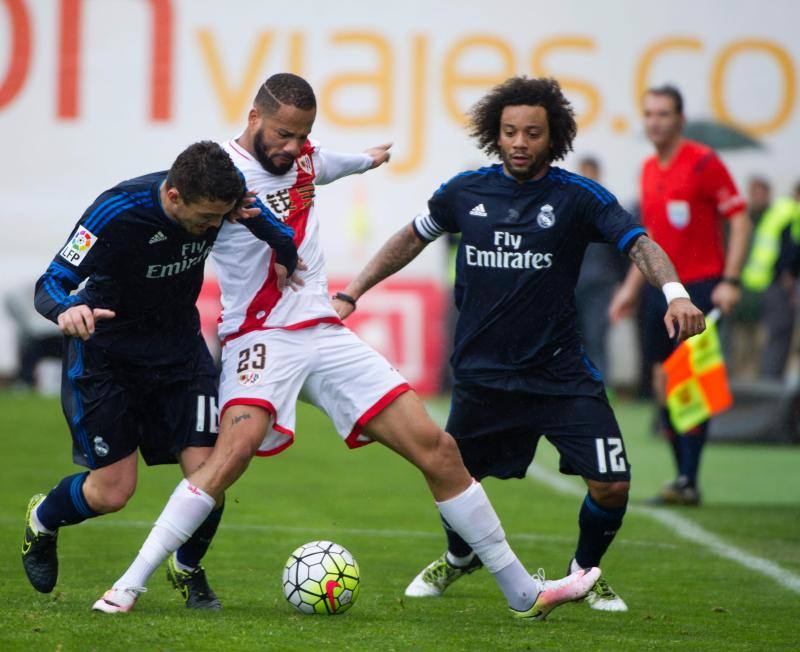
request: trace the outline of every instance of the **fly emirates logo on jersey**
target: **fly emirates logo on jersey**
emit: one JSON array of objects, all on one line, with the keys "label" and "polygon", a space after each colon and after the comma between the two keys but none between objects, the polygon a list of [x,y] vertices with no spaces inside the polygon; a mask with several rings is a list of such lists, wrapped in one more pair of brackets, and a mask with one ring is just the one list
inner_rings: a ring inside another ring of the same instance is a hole
[{"label": "fly emirates logo on jersey", "polygon": [[146,277],[151,279],[175,276],[203,263],[208,256],[211,250],[211,243],[204,241],[182,243],[181,250],[182,259],[177,261],[164,264],[152,264],[147,267]]},{"label": "fly emirates logo on jersey", "polygon": [[465,257],[467,266],[512,269],[547,269],[552,266],[553,254],[549,253],[534,252],[529,250],[520,250],[522,239],[522,235],[515,235],[505,231],[494,231],[493,238],[494,250],[482,250],[473,245],[465,244]]}]

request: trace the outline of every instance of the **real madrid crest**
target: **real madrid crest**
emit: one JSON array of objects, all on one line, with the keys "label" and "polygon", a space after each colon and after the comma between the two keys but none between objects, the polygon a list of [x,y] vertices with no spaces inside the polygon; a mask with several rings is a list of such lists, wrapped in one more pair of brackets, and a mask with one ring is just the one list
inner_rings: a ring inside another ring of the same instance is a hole
[{"label": "real madrid crest", "polygon": [[546,204],[541,207],[537,217],[537,224],[542,228],[551,228],[555,223],[555,216],[553,206]]},{"label": "real madrid crest", "polygon": [[107,442],[104,441],[102,437],[96,436],[93,440],[94,446],[94,450],[97,455],[101,457],[105,457],[110,451],[110,447]]}]

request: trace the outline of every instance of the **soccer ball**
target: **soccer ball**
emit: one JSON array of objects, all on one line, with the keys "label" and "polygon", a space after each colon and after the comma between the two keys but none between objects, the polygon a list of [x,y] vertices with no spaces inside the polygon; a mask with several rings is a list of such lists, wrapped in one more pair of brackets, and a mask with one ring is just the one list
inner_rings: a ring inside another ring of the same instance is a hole
[{"label": "soccer ball", "polygon": [[284,594],[288,602],[303,614],[326,614],[330,615],[342,613],[351,608],[358,598],[360,581],[358,565],[350,552],[338,544],[328,541],[312,541],[297,548],[286,562],[282,577]]}]

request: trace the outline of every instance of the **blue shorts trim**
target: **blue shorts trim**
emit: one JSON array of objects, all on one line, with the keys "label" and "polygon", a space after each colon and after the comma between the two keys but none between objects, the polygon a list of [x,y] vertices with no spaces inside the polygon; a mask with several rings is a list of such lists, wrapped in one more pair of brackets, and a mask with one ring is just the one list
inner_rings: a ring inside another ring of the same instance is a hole
[{"label": "blue shorts trim", "polygon": [[72,397],[75,407],[74,414],[71,421],[71,425],[78,436],[82,451],[86,458],[89,468],[95,468],[95,462],[89,442],[88,435],[81,422],[84,416],[85,410],[80,392],[77,385],[76,378],[83,374],[84,369],[83,352],[83,342],[75,338],[68,338],[65,348],[65,354],[69,359],[69,349],[72,348],[75,353],[75,360],[72,366],[68,369],[67,375],[72,391]]}]

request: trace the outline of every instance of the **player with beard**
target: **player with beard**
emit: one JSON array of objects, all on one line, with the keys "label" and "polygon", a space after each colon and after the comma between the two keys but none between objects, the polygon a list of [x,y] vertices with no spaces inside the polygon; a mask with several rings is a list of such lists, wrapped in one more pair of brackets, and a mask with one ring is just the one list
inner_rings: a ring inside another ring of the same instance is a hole
[{"label": "player with beard", "polygon": [[[574,293],[583,255],[589,242],[608,242],[625,252],[653,285],[662,288],[669,304],[663,321],[671,337],[677,328],[684,339],[704,330],[704,316],[689,300],[669,259],[607,190],[595,182],[552,165],[570,151],[577,131],[572,108],[555,80],[514,77],[491,90],[471,111],[471,134],[484,153],[501,158],[502,163],[458,174],[432,194],[427,210],[393,236],[344,291],[353,300],[412,261],[428,244],[446,232],[462,233],[456,263],[455,302],[459,312],[452,358],[454,381],[451,410],[446,429],[456,440],[468,471],[477,481],[487,476],[523,478],[542,435],[559,450],[561,473],[580,475],[589,487],[579,511],[579,535],[576,549],[568,564],[569,572],[597,566],[621,526],[628,499],[630,472],[622,436],[606,397],[602,378],[585,353],[578,328]],[[456,579],[482,566],[473,549],[445,520],[448,550],[419,573],[405,591],[409,597],[439,596]],[[602,575],[586,598],[594,609],[622,612],[628,608]],[[343,319],[353,311],[354,304],[337,300],[337,313]]]},{"label": "player with beard", "polygon": [[[423,473],[442,517],[470,544],[499,584],[514,617],[539,620],[560,604],[585,596],[601,573],[597,568],[577,570],[561,580],[550,581],[528,574],[509,546],[499,520],[479,482],[474,481],[463,464],[454,440],[431,420],[418,397],[398,371],[342,324],[329,297],[314,201],[315,185],[378,167],[389,160],[389,145],[374,147],[361,154],[344,154],[328,151],[308,139],[316,114],[316,101],[311,85],[296,75],[283,73],[271,76],[258,91],[243,134],[224,145],[254,191],[275,214],[294,230],[298,253],[307,267],[301,276],[305,284],[295,292],[283,292],[275,285],[274,252],[238,224],[225,224],[213,251],[222,293],[223,312],[219,332],[223,347],[220,383],[221,431],[215,450],[203,466],[178,485],[131,567],[93,607],[108,613],[130,612],[151,573],[201,524],[225,490],[245,471],[253,456],[273,456],[294,443],[296,402],[300,394],[330,417],[338,433],[352,449],[376,440],[407,459]],[[338,300],[353,301],[349,296],[337,293]]]}]

